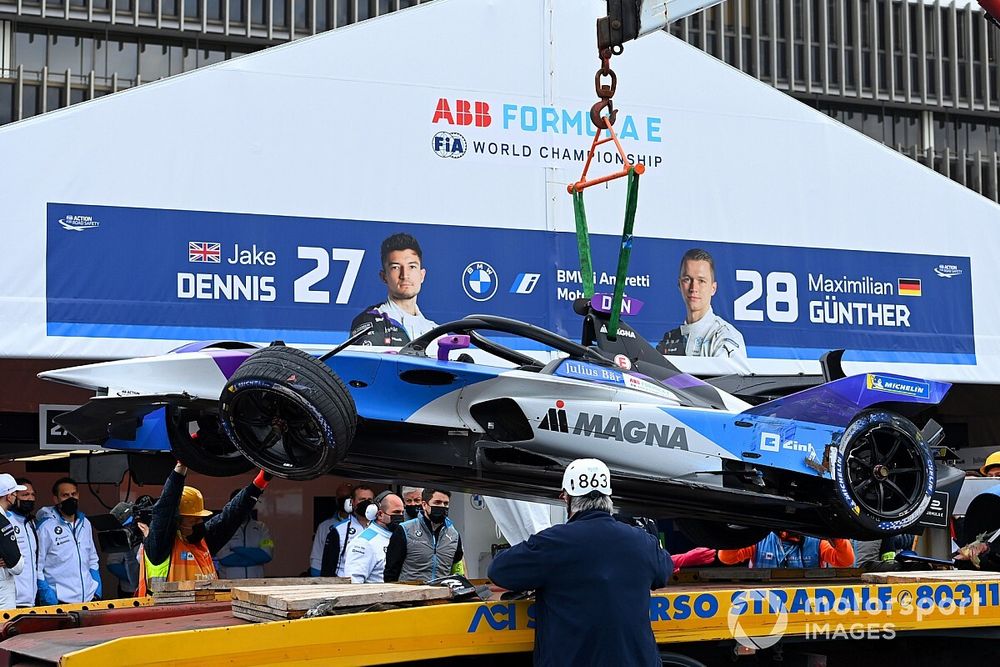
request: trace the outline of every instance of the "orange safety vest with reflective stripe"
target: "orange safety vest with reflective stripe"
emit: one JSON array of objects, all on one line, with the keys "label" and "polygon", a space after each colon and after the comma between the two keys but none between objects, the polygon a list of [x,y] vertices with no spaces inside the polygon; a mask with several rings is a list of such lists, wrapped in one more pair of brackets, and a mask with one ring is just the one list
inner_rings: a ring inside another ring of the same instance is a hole
[{"label": "orange safety vest with reflective stripe", "polygon": [[149,594],[150,583],[154,581],[164,581],[169,582],[214,579],[219,578],[210,552],[204,539],[196,544],[191,544],[183,540],[179,532],[177,532],[170,557],[162,563],[157,565],[152,564],[146,556],[144,548],[140,548],[140,568],[137,595],[141,597]]}]

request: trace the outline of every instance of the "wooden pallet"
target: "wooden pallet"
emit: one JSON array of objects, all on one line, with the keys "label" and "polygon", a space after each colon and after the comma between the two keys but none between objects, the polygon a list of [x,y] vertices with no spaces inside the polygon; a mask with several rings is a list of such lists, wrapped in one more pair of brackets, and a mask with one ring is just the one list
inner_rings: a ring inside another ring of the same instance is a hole
[{"label": "wooden pallet", "polygon": [[350,583],[350,579],[346,577],[292,577],[288,578],[221,579],[212,579],[171,582],[152,582],[150,588],[153,593],[174,592],[183,592],[201,590],[222,590],[227,591],[235,587],[274,586],[319,586]]},{"label": "wooden pallet", "polygon": [[233,588],[231,592],[234,617],[257,622],[300,618],[310,609],[322,604],[332,609],[345,610],[362,610],[381,603],[396,603],[417,604],[448,599],[452,594],[448,587],[416,586],[401,584],[341,584],[322,586],[257,586]]},{"label": "wooden pallet", "polygon": [[154,605],[187,603],[209,601],[216,601],[218,593],[226,594],[225,592],[206,589],[204,590],[153,593]]},{"label": "wooden pallet", "polygon": [[935,570],[931,571],[913,571],[879,572],[864,573],[861,580],[866,583],[907,583],[953,581],[1000,581],[1000,572],[989,572],[966,570]]}]

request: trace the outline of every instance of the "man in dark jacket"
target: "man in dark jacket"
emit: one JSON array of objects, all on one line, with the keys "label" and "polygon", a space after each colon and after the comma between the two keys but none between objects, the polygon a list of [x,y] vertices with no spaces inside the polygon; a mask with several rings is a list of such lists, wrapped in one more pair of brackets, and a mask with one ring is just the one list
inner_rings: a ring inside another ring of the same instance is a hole
[{"label": "man in dark jacket", "polygon": [[617,521],[612,517],[610,473],[606,465],[598,459],[580,459],[571,463],[564,473],[561,498],[568,503],[569,522],[545,530],[499,554],[489,568],[488,576],[495,584],[513,591],[536,591],[534,665],[661,665],[649,618],[650,590],[664,587],[672,571],[671,559],[653,536],[643,530]]}]

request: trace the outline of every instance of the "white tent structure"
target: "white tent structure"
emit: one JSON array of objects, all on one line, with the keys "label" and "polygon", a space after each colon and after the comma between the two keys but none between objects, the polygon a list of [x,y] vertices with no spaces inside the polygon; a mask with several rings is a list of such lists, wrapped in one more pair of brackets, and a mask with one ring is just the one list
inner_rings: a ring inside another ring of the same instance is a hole
[{"label": "white tent structure", "polygon": [[[0,151],[14,167],[0,178],[0,209],[8,252],[0,285],[0,346],[15,357],[116,357],[160,352],[193,338],[285,339],[296,344],[323,345],[343,340],[353,314],[384,297],[377,252],[382,238],[400,229],[420,237],[428,270],[420,305],[439,322],[471,311],[512,315],[576,335],[568,303],[579,288],[573,214],[566,186],[579,178],[597,65],[593,21],[605,8],[601,0],[441,0],[0,128]],[[680,252],[699,245],[716,257],[718,288],[713,308],[743,332],[755,371],[815,371],[818,351],[846,346],[849,359],[870,368],[962,381],[1000,381],[1000,318],[992,304],[1000,243],[997,205],[662,32],[629,44],[611,63],[618,75],[619,132],[628,151],[645,163],[628,293],[647,304],[635,328],[652,340],[684,318],[675,278]],[[599,279],[613,272],[625,199],[622,181],[586,195]],[[594,170],[611,168],[603,151]]]}]

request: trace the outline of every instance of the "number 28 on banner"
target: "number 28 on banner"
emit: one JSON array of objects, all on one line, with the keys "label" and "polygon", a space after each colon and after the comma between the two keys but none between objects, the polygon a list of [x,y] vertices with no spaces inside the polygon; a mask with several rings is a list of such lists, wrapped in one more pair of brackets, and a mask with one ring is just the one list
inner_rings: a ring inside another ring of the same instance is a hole
[{"label": "number 28 on banner", "polygon": [[[889,328],[910,328],[911,309],[907,305],[889,301],[897,297],[905,298],[915,293],[912,287],[908,293],[903,292],[904,279],[900,278],[897,282],[877,280],[867,275],[857,279],[841,278],[832,279],[820,274],[808,274],[808,321],[814,324],[843,325]],[[738,269],[736,273],[737,282],[749,284],[749,288],[734,300],[734,319],[738,321],[789,323],[797,322],[799,317],[798,285],[796,276],[790,272],[776,271],[763,275],[755,270]],[[915,295],[920,296],[920,280],[910,279],[908,283],[916,283]],[[763,297],[763,309],[759,302]]]},{"label": "number 28 on banner", "polygon": [[[798,306],[797,283],[795,275],[788,272],[774,272],[768,273],[765,280],[758,271],[740,269],[736,271],[737,282],[749,282],[751,287],[734,301],[734,320],[762,322],[766,319],[777,323],[789,323],[796,322],[798,318]],[[765,295],[765,310],[761,309],[757,303]]]}]

